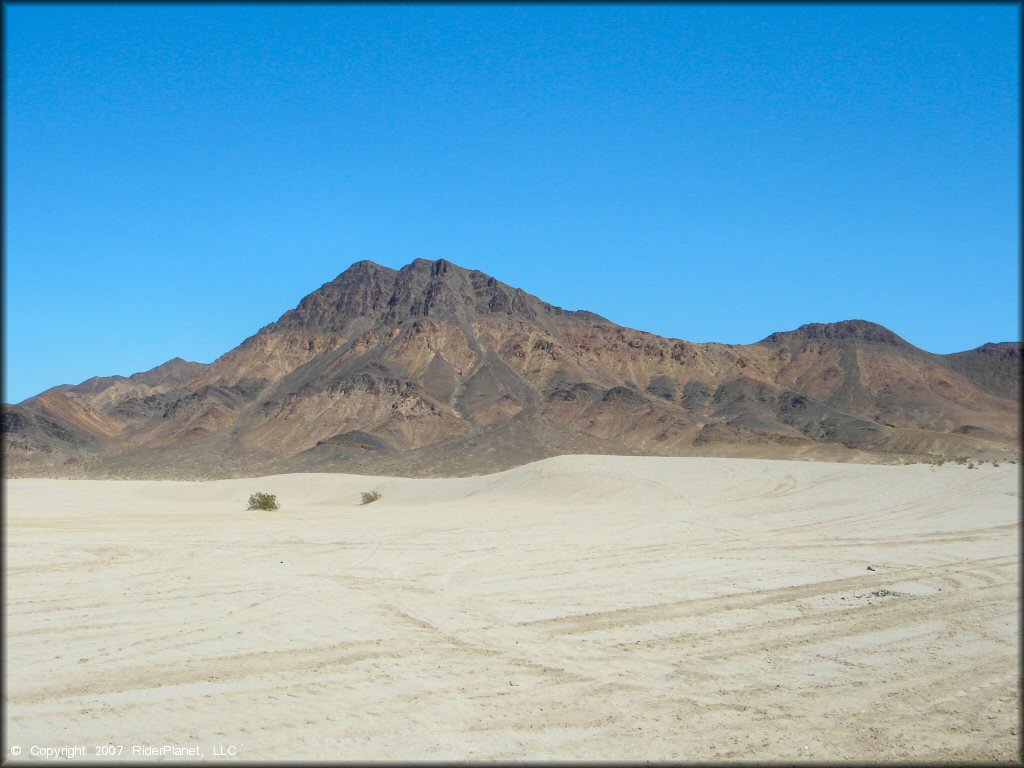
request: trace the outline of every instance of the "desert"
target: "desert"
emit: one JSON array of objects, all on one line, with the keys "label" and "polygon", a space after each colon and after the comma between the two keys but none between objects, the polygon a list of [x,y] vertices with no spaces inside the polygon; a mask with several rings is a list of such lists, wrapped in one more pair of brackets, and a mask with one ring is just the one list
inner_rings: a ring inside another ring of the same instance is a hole
[{"label": "desert", "polygon": [[4,4],[4,350],[0,390],[4,643],[1,762],[336,764],[1021,764],[1021,389],[1024,351],[1020,312],[1020,3],[24,3]]},{"label": "desert", "polygon": [[[312,473],[197,481],[22,478],[6,480],[5,731],[26,758],[41,759],[82,747],[77,759],[153,758],[275,760],[554,760],[1019,761],[1019,467],[1012,463],[878,464],[738,458],[573,455],[549,458],[492,474],[436,479]],[[277,495],[279,511],[246,510],[246,499],[257,490]],[[360,495],[372,489],[381,499],[363,506]]]}]

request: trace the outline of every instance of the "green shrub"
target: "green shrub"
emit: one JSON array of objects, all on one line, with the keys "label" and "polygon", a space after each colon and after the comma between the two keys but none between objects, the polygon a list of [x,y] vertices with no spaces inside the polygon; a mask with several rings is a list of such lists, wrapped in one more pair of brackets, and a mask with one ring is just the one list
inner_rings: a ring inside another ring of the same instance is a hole
[{"label": "green shrub", "polygon": [[363,492],[361,504],[364,505],[369,504],[381,498],[381,494],[376,490],[368,492]]},{"label": "green shrub", "polygon": [[279,505],[275,495],[261,492],[258,492],[250,496],[248,510],[274,510],[279,509]]}]

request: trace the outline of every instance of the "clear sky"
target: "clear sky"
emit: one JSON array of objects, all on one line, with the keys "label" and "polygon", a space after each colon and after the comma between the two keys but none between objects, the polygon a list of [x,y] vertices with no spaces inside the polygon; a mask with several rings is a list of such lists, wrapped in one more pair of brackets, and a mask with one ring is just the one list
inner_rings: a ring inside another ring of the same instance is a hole
[{"label": "clear sky", "polygon": [[57,384],[148,369],[175,356],[210,363],[361,258],[398,268],[417,257],[450,259],[569,309],[589,309],[624,325],[686,340],[749,343],[805,323],[859,318],[881,323],[927,351],[946,353],[1019,338],[1019,5],[426,5],[5,5],[5,402],[16,402]]}]

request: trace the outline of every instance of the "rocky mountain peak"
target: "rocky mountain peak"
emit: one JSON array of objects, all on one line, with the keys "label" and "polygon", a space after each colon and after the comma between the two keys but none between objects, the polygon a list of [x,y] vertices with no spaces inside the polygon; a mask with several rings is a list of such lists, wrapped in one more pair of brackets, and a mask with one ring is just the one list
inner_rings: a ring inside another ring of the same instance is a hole
[{"label": "rocky mountain peak", "polygon": [[180,357],[176,357],[147,371],[133,374],[127,378],[132,381],[150,386],[156,386],[160,384],[179,384],[200,373],[208,367],[206,364],[188,361]]},{"label": "rocky mountain peak", "polygon": [[266,331],[302,329],[341,334],[349,323],[357,319],[362,323],[396,325],[410,318],[428,317],[452,319],[461,322],[472,322],[484,315],[511,315],[526,321],[535,322],[544,314],[558,314],[563,312],[518,289],[514,289],[479,271],[466,269],[447,260],[417,259],[397,271],[366,260],[355,263],[336,278],[304,298],[296,308],[287,312]]},{"label": "rocky mountain peak", "polygon": [[520,319],[534,322],[544,311],[544,305],[540,300],[518,289],[514,289],[479,271],[469,270],[443,259],[432,261],[417,259],[399,271],[395,284],[394,294],[389,302],[390,310],[386,319],[393,322],[408,317],[446,317],[469,323],[487,314],[513,315]]},{"label": "rocky mountain peak", "polygon": [[349,322],[360,317],[378,321],[388,310],[388,302],[393,292],[397,271],[366,260],[355,263],[337,277],[302,299],[296,308],[288,311],[275,323],[268,327],[268,331],[302,329],[337,333],[342,332]]},{"label": "rocky mountain peak", "polygon": [[853,340],[886,344],[903,347],[910,347],[911,345],[892,331],[879,324],[864,320],[855,319],[831,323],[811,323],[803,325],[792,331],[774,333],[765,338],[761,343],[778,343],[790,340],[836,341]]}]

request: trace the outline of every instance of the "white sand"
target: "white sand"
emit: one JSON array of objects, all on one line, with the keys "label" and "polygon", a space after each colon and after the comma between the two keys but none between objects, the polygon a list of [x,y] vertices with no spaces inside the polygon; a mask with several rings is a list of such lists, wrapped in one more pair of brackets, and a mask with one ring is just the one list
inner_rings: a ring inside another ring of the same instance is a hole
[{"label": "white sand", "polygon": [[[295,475],[199,483],[18,480],[6,482],[6,741],[29,758],[30,748],[82,745],[93,758],[96,745],[151,746],[198,746],[207,760],[233,747],[239,759],[826,760],[1018,760],[1018,467],[890,466],[731,459],[574,457],[552,459],[487,477],[441,480]],[[277,494],[284,507],[278,512],[245,512],[247,496],[258,489]],[[359,506],[360,492],[376,488],[384,495],[373,505]]]}]

